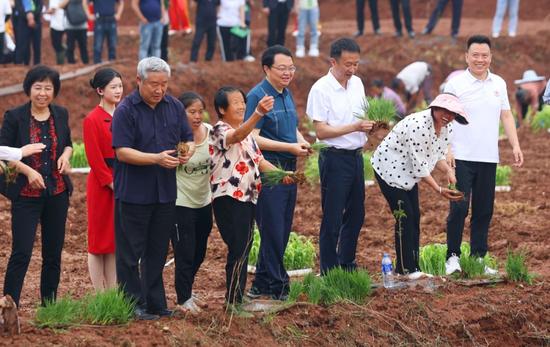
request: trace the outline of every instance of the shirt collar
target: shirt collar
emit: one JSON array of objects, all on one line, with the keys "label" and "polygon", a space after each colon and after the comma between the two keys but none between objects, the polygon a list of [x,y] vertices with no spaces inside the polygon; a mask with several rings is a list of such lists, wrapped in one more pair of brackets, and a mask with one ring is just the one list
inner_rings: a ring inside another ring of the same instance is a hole
[{"label": "shirt collar", "polygon": [[262,92],[267,93],[268,95],[276,97],[280,95],[285,96],[289,93],[288,92],[287,88],[283,88],[283,89],[282,93],[279,93],[265,77],[261,84]]},{"label": "shirt collar", "polygon": [[[140,94],[138,89],[135,89],[130,95],[129,93],[128,97],[134,106],[140,103],[141,102],[145,103],[143,99]],[[165,102],[168,103],[167,95],[165,95],[161,101],[161,102]]]},{"label": "shirt collar", "polygon": [[[328,77],[329,84],[334,90],[338,90],[341,89],[346,90],[335,77],[332,72],[332,69],[330,69],[327,75]],[[347,84],[349,87],[350,80],[352,79],[348,80]]]},{"label": "shirt collar", "polygon": [[487,72],[487,78],[484,80],[480,80],[475,77],[470,71],[468,67],[465,72],[467,73],[468,78],[471,83],[473,83],[477,81],[483,82],[484,81],[489,81],[493,79],[493,75],[490,71],[489,69]]}]

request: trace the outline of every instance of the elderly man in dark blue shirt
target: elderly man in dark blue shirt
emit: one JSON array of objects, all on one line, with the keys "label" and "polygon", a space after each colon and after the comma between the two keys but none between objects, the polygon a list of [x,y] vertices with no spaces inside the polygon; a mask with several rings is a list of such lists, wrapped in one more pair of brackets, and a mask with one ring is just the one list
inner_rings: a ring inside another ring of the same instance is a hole
[{"label": "elderly man in dark blue shirt", "polygon": [[[262,67],[267,77],[252,89],[247,96],[245,119],[251,117],[259,102],[265,95],[274,96],[274,108],[257,123],[253,134],[265,158],[275,165],[279,166],[286,170],[296,170],[296,156],[308,156],[310,149],[310,145],[303,137],[298,130],[298,118],[293,98],[290,92],[287,88],[294,76],[295,68],[291,52],[283,46],[276,45],[265,50],[262,56]],[[255,277],[253,284],[248,296],[254,298],[266,295],[274,299],[285,299],[288,294],[289,286],[289,279],[283,264],[284,253],[287,245],[291,229],[296,199],[297,188],[296,184],[288,185],[281,184],[268,187],[264,185],[259,196],[256,211],[256,219],[261,235],[261,241]]]},{"label": "elderly man in dark blue shirt", "polygon": [[[187,162],[192,154],[194,149],[192,132],[189,126],[183,105],[175,98],[166,94],[170,72],[170,68],[167,63],[159,58],[152,57],[140,60],[137,70],[138,89],[125,98],[116,109],[112,122],[113,143],[116,153],[116,158],[114,174],[115,210],[116,265],[118,282],[129,297],[136,300],[137,304],[135,311],[135,318],[149,320],[172,314],[167,308],[162,274],[167,253],[170,234],[174,226],[175,201],[177,193],[176,184],[176,167]],[[176,148],[181,141],[187,143],[190,149],[185,153],[176,153]]]}]

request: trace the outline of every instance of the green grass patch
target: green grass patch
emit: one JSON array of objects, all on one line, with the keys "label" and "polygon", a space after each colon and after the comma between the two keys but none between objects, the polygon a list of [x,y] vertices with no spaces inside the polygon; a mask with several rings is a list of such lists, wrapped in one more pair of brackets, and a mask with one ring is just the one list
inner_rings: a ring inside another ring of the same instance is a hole
[{"label": "green grass patch", "polygon": [[531,128],[536,132],[550,128],[550,105],[545,105],[542,110],[537,113],[536,114],[533,118],[531,122]]},{"label": "green grass patch", "polygon": [[374,171],[372,166],[371,161],[372,152],[365,152],[363,153],[364,173],[364,179],[367,180],[374,180]]},{"label": "green grass patch", "polygon": [[[443,244],[430,244],[420,248],[420,252],[419,263],[421,271],[427,273],[438,276],[445,276],[445,266],[447,249],[447,245]],[[483,275],[485,265],[495,269],[497,265],[496,259],[487,253],[483,259],[482,265],[483,271],[479,274],[477,274],[479,261],[475,258],[470,259],[470,245],[464,241],[461,245],[461,251],[460,264],[464,274],[464,277],[470,278]],[[478,264],[472,264],[469,260],[475,260]],[[463,260],[466,267],[463,266]],[[470,272],[472,277],[470,277]]]},{"label": "green grass patch", "polygon": [[359,304],[363,304],[370,295],[372,290],[371,287],[372,281],[370,276],[366,270],[357,270],[350,272],[340,268],[336,268],[326,273],[324,276],[318,277],[312,274],[306,275],[302,282],[292,282],[290,288],[289,300],[296,301],[302,293],[304,294],[309,302],[316,304],[330,305],[339,302],[350,301]]},{"label": "green grass patch", "polygon": [[80,300],[73,299],[70,295],[60,299],[55,302],[49,302],[44,306],[38,308],[34,321],[37,326],[43,328],[47,327],[52,328],[64,328],[76,325],[86,324],[99,325],[105,325],[126,324],[132,319],[135,305],[131,300],[127,298],[121,290],[117,289],[112,289],[106,291],[88,295]]},{"label": "green grass patch", "polygon": [[500,166],[502,165],[498,165],[496,171],[496,180],[495,185],[498,186],[509,186],[511,182],[510,178],[511,178],[512,169],[510,166],[506,165]]},{"label": "green grass patch", "polygon": [[317,151],[308,157],[305,163],[304,174],[308,182],[313,185],[314,184],[318,184],[320,179],[320,175],[318,162],[319,156],[318,152]]},{"label": "green grass patch", "polygon": [[73,153],[70,162],[72,168],[82,168],[89,167],[85,151],[85,148],[83,143],[79,143],[75,142],[74,144],[73,142]]},{"label": "green grass patch", "polygon": [[[315,265],[316,253],[315,247],[311,239],[301,235],[299,235],[295,232],[290,232],[289,241],[286,248],[283,261],[284,265],[287,270],[293,270],[311,268]],[[261,241],[261,237],[258,229],[254,228],[254,235],[248,262],[251,265],[256,265],[258,258],[259,250]]]},{"label": "green grass patch", "polygon": [[461,255],[460,260],[460,266],[462,270],[461,277],[468,279],[477,278],[483,276],[485,271],[485,261],[481,261],[476,257],[471,256],[467,255]]},{"label": "green grass patch", "polygon": [[526,255],[524,251],[516,252],[508,251],[505,267],[508,279],[513,282],[524,282],[530,284],[532,284],[534,278],[533,274],[529,273],[527,265],[525,261]]}]

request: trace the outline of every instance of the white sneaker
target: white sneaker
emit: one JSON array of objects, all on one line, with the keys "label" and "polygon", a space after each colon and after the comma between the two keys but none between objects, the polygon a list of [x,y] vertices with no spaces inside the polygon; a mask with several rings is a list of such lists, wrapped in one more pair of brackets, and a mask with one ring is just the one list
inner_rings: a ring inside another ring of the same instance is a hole
[{"label": "white sneaker", "polygon": [[303,46],[297,46],[296,51],[296,57],[299,58],[303,58],[305,55],[305,47]]},{"label": "white sneaker", "polygon": [[451,257],[445,262],[446,275],[449,275],[455,272],[462,272],[459,261],[459,257],[457,256],[453,253]]},{"label": "white sneaker", "polygon": [[293,37],[297,37],[298,35],[298,30],[294,30],[293,29],[292,34]]},{"label": "white sneaker", "polygon": [[433,277],[433,275],[425,273],[420,271],[417,271],[407,275],[407,279],[411,280],[415,280],[419,279],[423,277],[429,277],[427,278]]},{"label": "white sneaker", "polygon": [[254,56],[250,55],[247,55],[243,60],[247,62],[254,62],[256,60]]},{"label": "white sneaker", "polygon": [[499,33],[497,32],[493,32],[492,35],[493,38],[498,38],[499,37]]},{"label": "white sneaker", "polygon": [[309,56],[313,57],[317,57],[319,56],[319,52],[318,48],[314,47],[316,48],[310,48],[308,54]]},{"label": "white sneaker", "polygon": [[[485,264],[484,273],[484,274],[489,276],[493,276],[498,274],[498,270],[492,268],[486,265]],[[481,258],[481,257],[477,259],[479,263],[484,263],[484,258]]]},{"label": "white sneaker", "polygon": [[179,305],[175,308],[184,312],[188,312],[192,314],[196,314],[201,312],[201,310],[194,302],[193,297],[192,297],[186,301],[181,305]]},{"label": "white sneaker", "polygon": [[509,37],[516,37],[516,32],[509,32]]}]

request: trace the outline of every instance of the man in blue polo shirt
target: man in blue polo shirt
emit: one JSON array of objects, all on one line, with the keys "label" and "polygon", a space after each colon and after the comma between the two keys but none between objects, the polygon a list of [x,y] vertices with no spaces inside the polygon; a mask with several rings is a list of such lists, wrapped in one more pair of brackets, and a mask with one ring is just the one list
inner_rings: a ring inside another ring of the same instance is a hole
[{"label": "man in blue polo shirt", "polygon": [[166,10],[163,0],[132,0],[132,8],[139,20],[140,26],[140,36],[139,59],[141,60],[149,56],[161,57],[161,45],[163,30],[163,19],[166,15]]},{"label": "man in blue polo shirt", "polygon": [[[247,96],[245,119],[249,118],[255,110],[258,103],[265,95],[273,96],[275,101],[273,109],[262,118],[257,124],[253,134],[265,158],[272,163],[286,170],[294,171],[296,167],[296,156],[308,156],[310,147],[298,130],[298,119],[294,101],[288,87],[294,76],[295,68],[291,52],[283,46],[275,45],[265,50],[262,56],[262,65],[266,78],[252,89]],[[283,264],[283,258],[291,230],[297,190],[296,184],[288,185],[281,184],[274,186],[264,186],[260,193],[256,209],[256,221],[260,231],[261,241],[255,278],[248,296],[254,298],[264,295],[270,296],[274,299],[284,299],[288,296],[289,284],[289,279]]]},{"label": "man in blue polo shirt", "polygon": [[[175,202],[177,193],[176,184],[176,167],[187,162],[194,149],[192,132],[189,126],[183,105],[175,98],[166,94],[170,72],[170,68],[167,63],[159,58],[152,57],[140,60],[137,70],[137,79],[138,89],[126,97],[116,109],[112,122],[113,143],[116,153],[116,160],[114,168],[116,265],[118,283],[128,296],[138,302],[134,313],[137,319],[149,320],[172,314],[167,308],[162,273],[166,259],[170,234],[174,225]],[[175,149],[180,142],[188,143],[190,151],[177,157]]]},{"label": "man in blue polo shirt", "polygon": [[94,37],[93,56],[95,65],[103,60],[101,59],[103,43],[106,39],[108,48],[108,60],[112,61],[116,59],[117,31],[117,23],[120,19],[124,8],[124,0],[91,0],[94,5],[94,15],[95,19],[94,30]]}]

